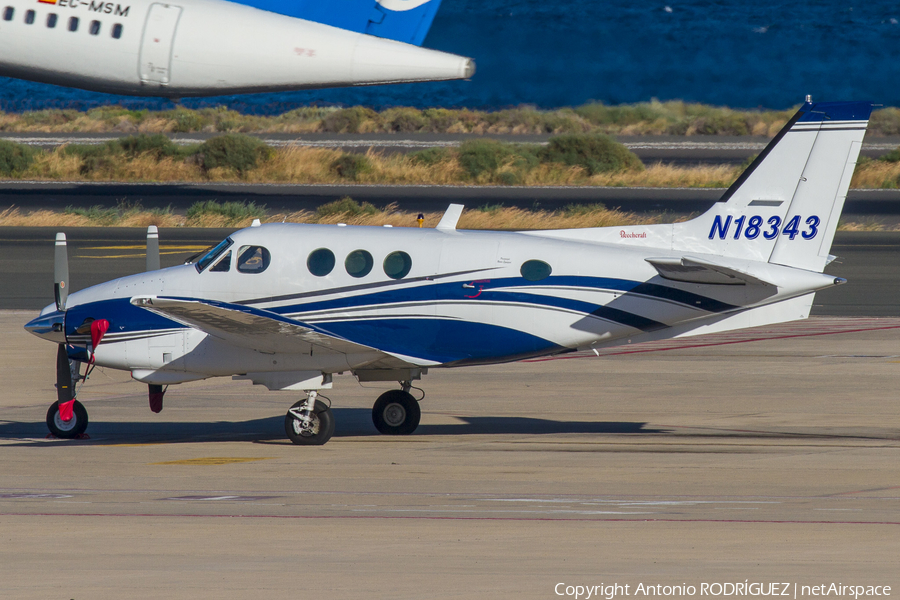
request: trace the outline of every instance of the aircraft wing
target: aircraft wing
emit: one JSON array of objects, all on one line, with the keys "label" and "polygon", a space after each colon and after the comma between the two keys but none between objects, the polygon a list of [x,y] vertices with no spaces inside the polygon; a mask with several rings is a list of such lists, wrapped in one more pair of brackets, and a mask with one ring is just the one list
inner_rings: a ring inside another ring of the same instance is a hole
[{"label": "aircraft wing", "polygon": [[374,357],[380,367],[409,367],[410,363],[393,357],[374,348],[349,341],[320,330],[314,326],[305,324],[272,312],[249,307],[207,300],[150,296],[136,296],[130,299],[131,304],[194,328],[234,345],[265,352],[307,353],[324,351],[345,354],[381,354],[380,358]]},{"label": "aircraft wing", "polygon": [[756,277],[737,265],[726,264],[725,260],[712,261],[694,257],[680,257],[650,258],[644,259],[657,270],[660,276],[666,279],[691,283],[721,285],[752,285],[772,287],[776,287],[775,284]]}]

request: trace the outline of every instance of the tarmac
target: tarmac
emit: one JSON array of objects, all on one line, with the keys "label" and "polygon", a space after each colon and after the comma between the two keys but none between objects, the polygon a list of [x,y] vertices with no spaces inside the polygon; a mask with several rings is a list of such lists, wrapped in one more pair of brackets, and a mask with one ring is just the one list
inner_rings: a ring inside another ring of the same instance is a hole
[{"label": "tarmac", "polygon": [[422,424],[411,437],[378,436],[370,420],[372,402],[385,387],[364,388],[348,377],[338,377],[330,393],[337,422],[336,436],[324,447],[295,447],[284,439],[283,414],[299,395],[218,379],[171,387],[162,414],[148,411],[145,388],[119,372],[98,369],[78,395],[90,413],[89,440],[46,440],[45,411],[54,398],[54,347],[21,329],[33,311],[0,311],[2,373],[0,377],[0,598],[118,599],[123,598],[575,598],[576,586],[625,585],[615,597],[638,596],[636,586],[676,586],[669,595],[701,597],[701,587],[731,583],[776,583],[791,596],[810,597],[812,586],[833,584],[900,587],[900,406],[896,400],[900,369],[900,318],[827,317],[740,332],[606,350],[600,357],[582,354],[496,366],[431,371],[423,380]]}]

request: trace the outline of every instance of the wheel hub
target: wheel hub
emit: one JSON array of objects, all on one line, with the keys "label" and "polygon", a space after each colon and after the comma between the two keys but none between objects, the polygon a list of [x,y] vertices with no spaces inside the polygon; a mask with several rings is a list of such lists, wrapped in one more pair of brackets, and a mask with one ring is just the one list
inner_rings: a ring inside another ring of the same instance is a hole
[{"label": "wheel hub", "polygon": [[307,437],[315,436],[319,432],[320,422],[318,418],[313,414],[308,420],[302,420],[295,417],[292,424],[295,434]]},{"label": "wheel hub", "polygon": [[77,425],[77,417],[73,414],[72,418],[68,421],[63,420],[60,415],[59,411],[57,411],[54,417],[54,423],[57,428],[61,431],[72,431]]},{"label": "wheel hub", "polygon": [[404,407],[397,403],[391,403],[385,407],[383,414],[385,422],[392,427],[396,427],[402,425],[406,419],[406,411]]}]

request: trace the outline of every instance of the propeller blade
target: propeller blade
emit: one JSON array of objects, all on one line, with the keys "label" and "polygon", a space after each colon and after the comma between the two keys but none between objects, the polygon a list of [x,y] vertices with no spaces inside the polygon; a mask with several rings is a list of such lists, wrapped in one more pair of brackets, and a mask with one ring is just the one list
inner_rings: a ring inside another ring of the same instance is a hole
[{"label": "propeller blade", "polygon": [[148,226],[147,235],[146,258],[146,270],[149,271],[160,270],[160,264],[159,241],[158,228],[154,225]]},{"label": "propeller blade", "polygon": [[56,237],[55,248],[54,277],[55,281],[54,292],[57,309],[60,311],[65,311],[66,303],[68,294],[69,280],[67,253],[67,243],[65,233],[57,233]]},{"label": "propeller blade", "polygon": [[68,356],[65,344],[59,344],[57,356],[57,392],[58,400],[63,420],[67,420],[62,413],[64,404],[74,400],[74,384]]}]

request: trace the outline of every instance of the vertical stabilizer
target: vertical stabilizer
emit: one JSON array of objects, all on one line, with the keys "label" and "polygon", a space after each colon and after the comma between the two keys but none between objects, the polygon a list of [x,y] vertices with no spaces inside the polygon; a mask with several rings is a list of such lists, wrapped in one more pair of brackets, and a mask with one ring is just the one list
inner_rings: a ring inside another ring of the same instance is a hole
[{"label": "vertical stabilizer", "polygon": [[824,269],[859,153],[872,107],[870,102],[811,103],[807,101],[751,165],[708,212],[694,220],[674,226],[673,248],[773,263],[820,272]]}]

